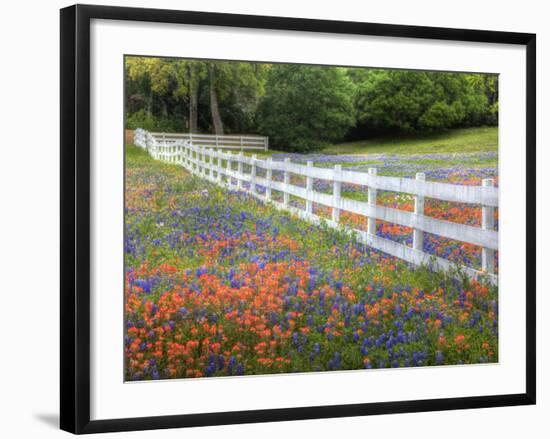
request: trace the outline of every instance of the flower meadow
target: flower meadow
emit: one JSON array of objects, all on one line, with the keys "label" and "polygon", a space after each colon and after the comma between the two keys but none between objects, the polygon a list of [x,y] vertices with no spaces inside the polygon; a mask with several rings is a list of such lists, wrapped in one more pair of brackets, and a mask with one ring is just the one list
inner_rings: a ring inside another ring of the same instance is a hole
[{"label": "flower meadow", "polygon": [[[125,378],[130,381],[282,373],[471,364],[498,361],[498,287],[473,281],[459,280],[423,267],[416,267],[358,243],[353,237],[322,225],[313,225],[263,203],[245,193],[223,189],[191,175],[180,167],[154,161],[139,149],[128,146],[126,151],[125,234],[124,248],[125,260]],[[477,225],[481,216],[470,206],[440,206],[427,203],[426,214]],[[435,254],[445,254],[476,265],[478,249],[457,249],[456,244],[427,235],[424,246]],[[401,227],[380,223],[377,228],[377,234],[407,243],[410,232]],[[410,210],[411,199],[380,193],[378,203]],[[461,172],[463,182],[480,178],[476,168],[471,173]],[[343,190],[349,197],[360,196],[356,188],[350,187]],[[364,218],[341,218],[359,227]],[[347,166],[361,166],[359,159]]]}]

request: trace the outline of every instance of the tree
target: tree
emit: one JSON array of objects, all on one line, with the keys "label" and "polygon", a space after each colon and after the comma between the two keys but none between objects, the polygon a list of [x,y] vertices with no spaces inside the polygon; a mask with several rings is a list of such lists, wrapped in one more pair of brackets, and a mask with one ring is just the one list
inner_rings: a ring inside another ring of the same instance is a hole
[{"label": "tree", "polygon": [[490,125],[496,125],[498,122],[498,75],[494,74],[468,74],[467,79],[471,86],[479,93],[485,94],[487,98],[488,107],[483,116],[484,120],[483,122]]},{"label": "tree", "polygon": [[208,96],[213,130],[218,134],[223,134],[226,130],[233,131],[245,128],[249,130],[254,128],[252,122],[259,100],[264,91],[266,64],[243,62],[208,61],[209,87]]},{"label": "tree", "polygon": [[189,132],[194,133],[198,132],[198,115],[199,117],[198,100],[199,92],[201,81],[206,77],[206,67],[205,62],[193,60],[180,61],[180,63],[178,71],[184,75],[187,84],[189,113],[188,118],[189,123],[188,124]]},{"label": "tree", "polygon": [[473,85],[470,75],[451,73],[371,69],[365,72],[359,80],[355,102],[358,122],[375,131],[384,131],[395,130],[407,132],[417,130],[435,130],[454,127],[480,125],[489,109],[486,93]]},{"label": "tree", "polygon": [[[155,113],[160,113],[160,119],[169,120],[174,112],[174,101],[180,101],[187,96],[188,88],[186,77],[182,74],[184,70],[186,61],[153,57],[126,57],[125,68],[127,83],[127,90],[133,92],[127,97],[131,100],[139,102],[146,101],[145,112],[145,119],[155,121]],[[134,113],[139,113],[139,110]]]},{"label": "tree", "polygon": [[215,134],[224,135],[223,124],[220,114],[219,108],[217,92],[216,75],[217,69],[216,64],[210,62],[209,66],[209,85],[210,105],[212,120],[213,125]]},{"label": "tree", "polygon": [[266,93],[260,103],[258,110],[258,122],[261,133],[270,136],[270,144],[277,149],[302,152],[316,149],[329,142],[341,140],[350,126],[354,123],[353,110],[353,86],[344,68],[330,68],[315,66],[291,65],[279,64],[270,68],[266,84]]},{"label": "tree", "polygon": [[177,132],[254,133],[269,135],[271,144],[277,148],[291,150],[311,150],[330,142],[342,141],[345,137],[364,138],[382,131],[426,131],[465,126],[494,125],[498,122],[498,76],[493,74],[453,73],[358,68],[323,67],[231,61],[213,61],[131,56],[125,58],[126,121],[128,127]]}]

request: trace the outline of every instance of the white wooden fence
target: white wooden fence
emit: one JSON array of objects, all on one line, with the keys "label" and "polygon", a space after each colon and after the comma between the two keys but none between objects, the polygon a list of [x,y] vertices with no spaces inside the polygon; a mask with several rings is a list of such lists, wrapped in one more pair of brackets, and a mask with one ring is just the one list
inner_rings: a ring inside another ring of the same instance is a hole
[{"label": "white wooden fence", "polygon": [[[175,144],[181,141],[188,141],[197,146],[201,146],[219,149],[258,150],[268,151],[269,143],[268,137],[249,135],[244,136],[240,135],[212,135],[189,133],[173,133],[151,132],[149,141],[156,141],[166,145],[170,145]],[[147,132],[141,129],[137,129],[134,134],[135,138],[141,138]]]},{"label": "white wooden fence", "polygon": [[[426,181],[423,173],[417,173],[416,179],[382,176],[377,175],[375,168],[370,168],[368,173],[346,170],[337,165],[332,169],[314,167],[311,161],[306,165],[291,163],[289,157],[282,161],[273,161],[271,157],[263,159],[233,153],[195,145],[188,141],[160,142],[150,138],[150,133],[136,130],[135,144],[147,149],[153,158],[182,166],[192,173],[223,186],[244,191],[273,204],[279,208],[291,211],[302,218],[318,223],[324,220],[330,227],[340,227],[340,212],[345,211],[367,217],[367,231],[346,228],[367,245],[416,265],[426,264],[437,270],[460,272],[472,278],[485,278],[494,284],[498,283],[498,277],[494,272],[495,253],[498,249],[498,233],[495,229],[494,218],[494,208],[498,207],[498,189],[494,187],[492,179],[484,179],[482,186],[468,186]],[[425,232],[482,247],[482,270],[477,270],[471,267],[457,265],[443,258],[422,252]],[[424,197],[453,202],[476,204],[482,206],[482,227],[477,227],[438,219],[424,215]],[[376,235],[376,219],[413,228],[413,243],[411,247]],[[376,204],[377,189],[414,195],[414,213],[382,206]],[[341,196],[341,183],[355,184],[366,187],[368,191],[368,202],[349,199]],[[323,219],[313,213],[313,202],[332,208],[332,219]],[[318,192],[313,189],[313,179],[332,181],[332,194]],[[306,178],[306,187],[290,184],[290,174],[295,174]],[[305,200],[305,209],[299,209],[289,204],[290,195]],[[283,202],[274,201],[272,197],[272,190],[282,192]],[[283,181],[273,180],[273,171],[283,172]],[[265,178],[257,175],[257,168],[265,169]],[[258,185],[265,188],[265,194],[259,194]],[[245,172],[243,164],[250,166],[250,173]],[[245,188],[242,182],[249,182],[249,187]]]}]

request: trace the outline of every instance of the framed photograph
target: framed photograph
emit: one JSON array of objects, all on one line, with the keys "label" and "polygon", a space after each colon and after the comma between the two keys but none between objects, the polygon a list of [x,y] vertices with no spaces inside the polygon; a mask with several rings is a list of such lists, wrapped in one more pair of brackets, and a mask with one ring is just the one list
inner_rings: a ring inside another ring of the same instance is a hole
[{"label": "framed photograph", "polygon": [[535,38],[533,34],[164,10],[75,5],[61,10],[61,428],[74,433],[87,433],[535,404]]}]

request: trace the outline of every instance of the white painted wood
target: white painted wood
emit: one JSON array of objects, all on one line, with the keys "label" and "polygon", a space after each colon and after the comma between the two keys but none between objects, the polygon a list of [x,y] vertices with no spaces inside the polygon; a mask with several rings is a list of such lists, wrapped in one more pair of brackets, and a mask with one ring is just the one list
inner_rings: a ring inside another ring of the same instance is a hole
[{"label": "white painted wood", "polygon": [[332,211],[332,219],[336,224],[339,223],[340,217],[340,209],[341,187],[341,174],[342,168],[340,164],[336,164],[334,168],[333,181],[333,197],[332,204],[333,202]]},{"label": "white painted wood", "polygon": [[206,177],[206,170],[205,172],[206,164],[206,151],[205,147],[201,146],[199,149],[199,154],[198,163],[200,171],[200,175],[204,177]]},{"label": "white painted wood", "polygon": [[308,214],[303,210],[290,206],[286,206],[272,200],[270,204],[279,209],[288,211],[302,219],[310,221],[318,224],[325,224],[332,228],[336,228],[359,238],[362,242],[371,247],[408,262],[414,265],[419,266],[425,265],[434,270],[446,271],[459,279],[465,276],[472,279],[485,280],[494,285],[498,284],[498,276],[474,269],[470,267],[458,266],[443,258],[414,250],[406,245],[370,234],[364,231],[351,228],[347,228],[338,224],[333,221],[325,219],[313,214]]},{"label": "white painted wood", "polygon": [[253,154],[251,164],[251,177],[250,182],[251,180],[250,191],[254,194],[256,194],[256,181],[255,183],[256,175],[256,164],[257,156]]},{"label": "white painted wood", "polygon": [[[423,251],[424,232],[420,229],[414,228],[413,231],[413,248],[418,251]],[[414,200],[414,213],[417,215],[424,215],[424,197],[420,195],[415,195]],[[416,179],[420,181],[425,181],[425,173],[416,173]]]},{"label": "white painted wood", "polygon": [[[232,187],[232,179],[236,180],[238,190],[245,190],[241,182],[250,182],[249,193],[278,207],[298,214],[304,219],[327,222],[330,226],[342,228],[339,224],[341,210],[368,217],[367,231],[349,229],[350,233],[355,233],[368,245],[416,265],[428,264],[438,270],[457,270],[456,265],[446,260],[422,252],[424,231],[482,247],[482,271],[466,267],[458,267],[461,272],[472,278],[483,277],[494,283],[498,282],[494,271],[495,250],[498,250],[498,233],[494,228],[494,208],[498,206],[498,190],[491,179],[484,180],[481,186],[465,186],[431,182],[426,182],[424,174],[418,173],[415,180],[402,178],[378,176],[375,168],[369,168],[368,173],[343,170],[337,164],[334,169],[314,167],[311,161],[304,165],[293,163],[286,157],[283,162],[246,156],[240,151],[238,155],[205,145],[195,145],[181,138],[169,138],[166,134],[159,140],[146,131],[138,129],[134,134],[134,144],[147,150],[152,157],[171,163],[180,163],[191,173],[223,186]],[[436,219],[424,215],[424,197],[429,197],[449,201],[478,204],[482,206],[482,228]],[[410,247],[376,236],[376,219],[413,228],[413,247]],[[376,205],[377,189],[413,194],[416,208],[411,212]],[[355,184],[368,188],[368,201],[364,202],[341,197],[342,183]],[[333,181],[332,195],[313,191],[313,182],[315,178]],[[312,213],[313,202],[332,208],[332,220],[323,220]],[[306,200],[305,210],[297,209],[289,205],[289,195]],[[290,184],[290,174],[306,176],[306,188]],[[272,170],[283,171],[283,183],[272,179]],[[272,190],[283,192],[283,203],[272,200]],[[258,184],[266,187],[265,195],[261,196],[255,192]],[[257,166],[266,169],[266,178],[257,176]],[[251,173],[246,175],[243,171],[243,164],[251,165]],[[247,138],[236,136],[244,145]],[[237,161],[237,169],[233,170],[233,161]],[[222,165],[223,160],[228,161],[225,169]]]},{"label": "white painted wood", "polygon": [[[306,179],[306,192],[307,190],[306,199],[306,207],[305,209],[307,213],[312,213],[313,211],[312,193],[313,191],[313,177],[311,176],[307,176]],[[313,168],[313,162],[311,161],[307,161],[307,167],[309,168]]]},{"label": "white painted wood", "polygon": [[[492,247],[482,247],[482,270],[488,273],[494,273],[494,269],[495,253]],[[494,228],[494,207],[485,205],[482,208],[482,229],[492,231]],[[494,179],[485,179],[481,181],[483,187],[493,187],[494,183]]]},{"label": "white painted wood", "polygon": [[229,153],[226,156],[226,172],[227,178],[226,182],[229,187],[232,187],[232,181],[231,177],[227,173],[232,171],[232,156],[231,152],[227,152]]},{"label": "white painted wood", "polygon": [[[368,203],[370,207],[371,205],[371,210],[375,210],[376,206],[377,198],[377,189],[372,186],[368,186]],[[368,217],[368,226],[367,230],[369,234],[374,235],[376,234],[376,214]],[[368,174],[372,176],[377,176],[377,168],[368,168]]]},{"label": "white painted wood", "polygon": [[[190,141],[197,145],[214,147],[226,149],[230,148],[248,150],[267,150],[268,146],[268,138],[263,136],[254,136],[248,135],[244,136],[228,135],[215,135],[184,133],[171,133],[153,132],[148,134],[157,139],[164,139],[167,144],[174,143],[180,141]],[[144,136],[146,132],[138,128],[133,136]]]},{"label": "white painted wood", "polygon": [[271,201],[272,191],[271,187],[272,181],[272,167],[271,169],[272,161],[272,157],[268,157],[266,161],[266,181],[265,185],[266,189],[265,196],[267,201]]},{"label": "white painted wood", "polygon": [[369,174],[346,170],[342,171],[342,183],[348,183],[362,185],[380,190],[384,190],[422,196],[446,201],[476,204],[482,204],[495,207],[498,206],[498,192],[497,188],[491,187],[469,186],[435,182],[423,182],[408,178],[381,176],[373,176]]},{"label": "white painted wood", "polygon": [[240,190],[242,189],[242,185],[243,167],[243,160],[244,156],[242,151],[238,154],[237,159],[238,166],[237,171],[237,189]]},{"label": "white painted wood", "polygon": [[218,149],[217,152],[216,156],[217,160],[217,176],[218,184],[221,184],[222,182],[222,157],[221,149]]},{"label": "white painted wood", "polygon": [[[284,178],[283,176],[284,185],[282,189],[283,195],[283,204],[284,206],[288,206],[289,202],[289,195],[288,191],[290,179],[290,175],[289,171],[283,168],[284,172]],[[290,163],[290,158],[286,157],[283,162],[287,165]]]}]

